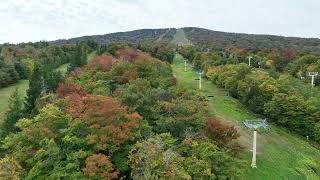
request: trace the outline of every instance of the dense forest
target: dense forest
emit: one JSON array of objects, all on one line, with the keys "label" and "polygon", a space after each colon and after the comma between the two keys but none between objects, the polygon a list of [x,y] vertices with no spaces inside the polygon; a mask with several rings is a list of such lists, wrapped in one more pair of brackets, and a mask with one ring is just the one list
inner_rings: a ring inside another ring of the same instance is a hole
[{"label": "dense forest", "polygon": [[[44,88],[39,88],[40,80],[44,80],[40,67],[34,66],[27,95],[25,108],[22,106],[23,101],[17,93],[13,94],[10,101],[10,108],[2,128],[2,153],[3,157],[0,161],[0,173],[11,177],[29,179],[41,179],[45,178],[54,179],[111,179],[115,178],[154,179],[162,178],[195,179],[226,179],[239,177],[242,173],[240,156],[241,148],[237,142],[238,135],[235,127],[223,125],[216,117],[208,115],[203,97],[185,90],[177,85],[170,66],[167,62],[159,60],[147,54],[123,45],[113,45],[105,52],[93,59],[85,65],[73,68],[63,81],[58,84],[56,90],[48,91]],[[114,52],[113,56],[108,52]]]},{"label": "dense forest", "polygon": [[[246,165],[243,160],[243,148],[239,141],[240,134],[234,126],[223,122],[219,115],[209,112],[208,98],[201,93],[187,89],[178,83],[171,66],[176,55],[182,55],[196,71],[204,71],[204,77],[227,92],[227,96],[235,97],[249,110],[263,118],[267,118],[269,123],[279,126],[300,137],[305,137],[317,148],[320,142],[320,78],[316,76],[314,88],[310,84],[309,72],[320,72],[320,55],[318,55],[319,39],[289,38],[274,36],[235,34],[211,31],[197,28],[183,28],[184,32],[194,45],[179,46],[171,42],[175,35],[177,29],[139,30],[128,32],[45,42],[0,45],[0,88],[16,83],[21,79],[29,79],[29,87],[24,98],[16,89],[12,94],[9,103],[9,107],[0,126],[0,174],[14,179],[241,179]],[[64,64],[68,66],[66,76],[55,69]],[[92,58],[88,60],[88,54],[95,54]]]},{"label": "dense forest", "polygon": [[27,79],[31,78],[33,69],[36,64],[42,65],[46,65],[42,67],[41,71],[48,73],[47,77],[48,76],[54,77],[53,76],[50,71],[52,71],[61,65],[69,63],[73,66],[78,66],[82,65],[80,60],[78,60],[83,52],[92,51],[93,47],[95,50],[99,45],[93,41],[86,41],[85,43],[81,43],[70,45],[56,46],[58,45],[51,45],[47,42],[29,43],[24,43],[17,45],[10,44],[6,44],[0,45],[0,88],[8,86],[17,82],[21,79]]}]

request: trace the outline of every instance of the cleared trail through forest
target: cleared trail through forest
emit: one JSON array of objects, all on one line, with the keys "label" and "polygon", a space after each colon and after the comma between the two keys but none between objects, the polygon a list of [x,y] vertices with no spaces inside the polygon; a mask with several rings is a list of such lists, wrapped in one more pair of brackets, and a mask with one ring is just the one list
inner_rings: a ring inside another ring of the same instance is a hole
[{"label": "cleared trail through forest", "polygon": [[[274,125],[269,125],[269,129],[258,132],[257,157],[257,169],[252,169],[250,165],[251,161],[252,137],[252,132],[243,126],[243,122],[246,120],[259,118],[259,116],[248,111],[247,108],[236,99],[227,95],[227,94],[224,90],[219,88],[211,82],[203,78],[202,85],[202,89],[199,93],[206,95],[213,95],[214,97],[208,99],[209,111],[220,118],[223,122],[234,125],[237,129],[241,136],[240,141],[241,144],[245,149],[243,156],[246,162],[246,168],[243,179],[257,179],[262,180],[266,179],[270,180],[297,179],[320,179],[320,150],[311,145],[304,139],[292,134],[285,130]],[[177,54],[172,65],[173,72],[177,79],[179,84],[191,91],[198,91],[198,81],[194,80],[199,77],[195,70],[188,64],[187,72],[184,71],[184,60],[182,56]]]},{"label": "cleared trail through forest", "polygon": [[176,33],[172,41],[171,42],[171,43],[179,46],[192,45],[191,41],[187,39],[187,38],[183,30],[181,29],[177,29]]}]

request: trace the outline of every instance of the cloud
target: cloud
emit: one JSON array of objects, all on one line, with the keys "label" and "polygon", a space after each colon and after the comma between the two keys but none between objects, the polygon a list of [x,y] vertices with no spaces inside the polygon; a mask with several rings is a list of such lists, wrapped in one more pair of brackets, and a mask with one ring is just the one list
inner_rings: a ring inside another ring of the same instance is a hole
[{"label": "cloud", "polygon": [[319,10],[320,2],[316,0],[228,0],[221,1],[217,0],[118,0],[10,0],[0,1],[0,16],[1,20],[0,35],[0,43],[7,42],[21,42],[45,40],[53,40],[63,38],[68,38],[86,35],[103,34],[120,31],[124,31],[145,28],[181,27],[188,26],[196,26],[216,30],[232,32],[240,32],[294,36],[313,37],[320,37],[320,33],[318,30],[320,26],[317,22],[320,12]]}]

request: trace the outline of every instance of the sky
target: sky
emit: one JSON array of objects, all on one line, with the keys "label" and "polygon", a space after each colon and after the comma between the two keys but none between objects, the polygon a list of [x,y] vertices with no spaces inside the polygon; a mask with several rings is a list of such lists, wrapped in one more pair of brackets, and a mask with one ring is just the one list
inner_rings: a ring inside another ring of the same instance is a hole
[{"label": "sky", "polygon": [[262,34],[270,34],[286,36],[307,37],[313,37],[320,38],[320,0],[0,0],[0,43],[8,42],[13,43],[46,40],[66,39],[79,36],[103,34],[122,31],[127,31],[146,28],[197,27],[205,28],[219,31]]}]

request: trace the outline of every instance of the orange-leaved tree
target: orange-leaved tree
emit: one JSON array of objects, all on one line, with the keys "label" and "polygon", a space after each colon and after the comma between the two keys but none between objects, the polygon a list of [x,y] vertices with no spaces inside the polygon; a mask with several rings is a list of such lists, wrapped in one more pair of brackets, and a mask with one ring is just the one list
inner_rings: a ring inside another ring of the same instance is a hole
[{"label": "orange-leaved tree", "polygon": [[65,109],[65,112],[71,115],[72,117],[83,120],[83,121],[90,130],[90,132],[87,137],[90,144],[94,145],[96,151],[108,149],[113,150],[126,141],[130,139],[131,135],[133,135],[135,129],[138,128],[140,120],[143,118],[137,113],[129,114],[126,108],[122,106],[120,102],[116,99],[104,96],[96,96],[90,95],[85,97],[77,96],[68,96],[68,104]]},{"label": "orange-leaved tree", "polygon": [[117,178],[119,174],[119,172],[115,170],[114,170],[113,166],[111,162],[107,156],[103,154],[94,154],[88,157],[87,156],[85,163],[86,165],[82,170],[86,176],[87,176],[94,179],[108,179],[106,180]]}]

